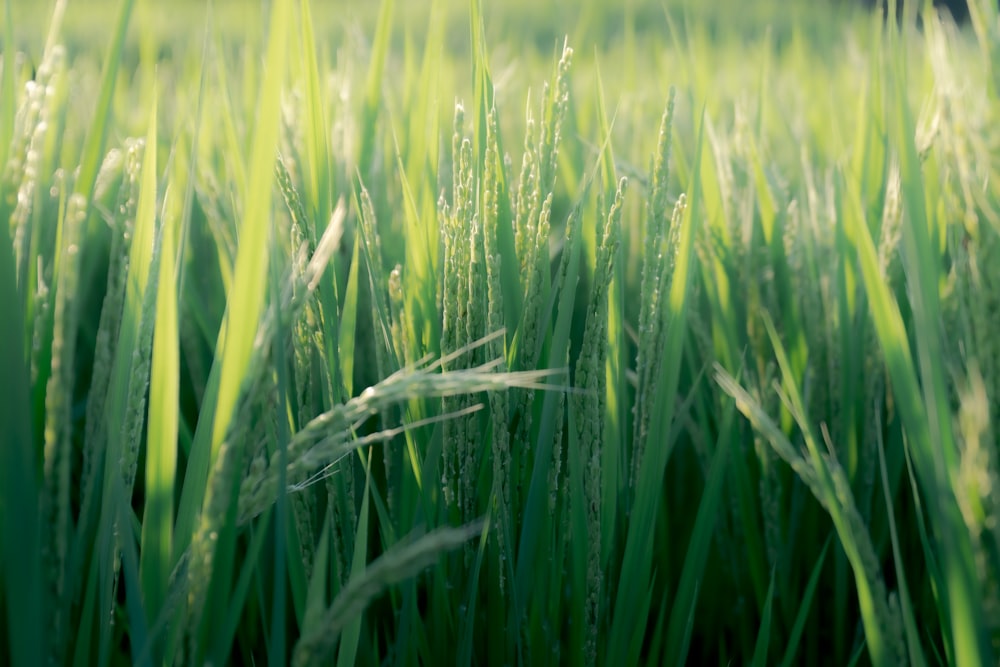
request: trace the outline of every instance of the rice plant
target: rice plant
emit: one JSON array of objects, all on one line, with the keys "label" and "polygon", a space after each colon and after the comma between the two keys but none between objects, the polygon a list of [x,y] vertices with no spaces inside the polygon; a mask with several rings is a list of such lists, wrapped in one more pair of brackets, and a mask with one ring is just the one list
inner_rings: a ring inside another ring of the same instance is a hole
[{"label": "rice plant", "polygon": [[5,1],[0,72],[0,219],[8,221],[0,273],[0,664],[858,664],[994,664],[1000,654],[1000,467],[992,418],[1000,403],[1000,357],[995,348],[1000,230],[1000,15],[991,0],[970,0],[967,24],[911,2],[884,15],[845,3],[585,1],[571,8],[527,2],[346,3],[343,7],[291,0],[156,3],[152,0]]}]

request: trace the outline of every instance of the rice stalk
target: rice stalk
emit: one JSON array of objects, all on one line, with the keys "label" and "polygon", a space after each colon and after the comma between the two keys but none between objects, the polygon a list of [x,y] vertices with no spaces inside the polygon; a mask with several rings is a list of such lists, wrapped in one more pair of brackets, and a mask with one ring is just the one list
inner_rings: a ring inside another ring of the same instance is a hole
[{"label": "rice stalk", "polygon": [[[461,349],[469,342],[464,325],[468,315],[468,308],[472,298],[470,291],[470,268],[472,252],[464,231],[471,228],[475,212],[474,188],[471,141],[463,137],[464,109],[461,104],[456,104],[452,145],[453,170],[452,203],[448,205],[442,196],[439,206],[439,217],[444,239],[444,281],[442,291],[442,352],[447,353]],[[460,505],[460,469],[466,436],[466,422],[458,420],[443,424],[442,484],[445,503],[456,510]],[[454,412],[463,409],[464,398],[457,397],[444,400],[441,406],[445,412]],[[469,367],[469,361],[464,355],[455,358],[455,369]]]},{"label": "rice stalk", "polygon": [[614,200],[609,210],[602,230],[589,305],[581,350],[577,361],[574,386],[583,391],[572,396],[573,408],[578,415],[576,419],[577,436],[583,465],[587,523],[586,630],[585,660],[588,665],[596,664],[603,577],[601,560],[602,534],[602,478],[601,474],[602,446],[605,430],[606,390],[607,379],[605,373],[608,307],[608,288],[614,269],[612,261],[617,249],[623,202],[628,181],[624,178],[619,181]]},{"label": "rice stalk", "polygon": [[441,553],[455,549],[482,532],[482,524],[478,522],[459,528],[440,528],[423,535],[415,535],[390,547],[384,554],[367,566],[362,576],[351,580],[328,608],[307,627],[295,647],[292,660],[292,665],[303,666],[326,662],[330,660],[346,624],[360,615],[374,597],[387,587],[410,578],[437,562]]},{"label": "rice stalk", "polygon": [[53,312],[53,330],[51,348],[51,369],[46,387],[43,468],[40,515],[42,521],[49,529],[42,534],[42,554],[45,561],[52,637],[49,659],[57,662],[63,659],[68,621],[65,611],[67,589],[66,566],[71,528],[70,498],[72,398],[75,379],[76,331],[79,321],[78,297],[80,282],[81,246],[87,206],[82,197],[74,196],[70,200],[62,228],[59,268],[56,278]]},{"label": "rice stalk", "polygon": [[[321,414],[293,435],[288,445],[288,479],[304,477],[305,481],[291,490],[298,490],[319,481],[332,471],[334,465],[352,451],[372,443],[388,441],[408,429],[416,428],[421,423],[411,423],[360,437],[354,435],[363,421],[418,398],[457,397],[489,391],[501,391],[514,387],[541,388],[546,377],[552,375],[551,371],[496,372],[503,359],[498,359],[470,369],[437,372],[452,359],[447,356],[435,362],[404,368],[365,390],[358,396]],[[273,503],[278,491],[277,484],[278,456],[276,452],[269,457],[255,457],[248,474],[240,484],[238,522],[243,523],[258,515]],[[460,412],[444,413],[460,419],[467,419],[474,411],[464,407]],[[467,353],[468,349],[461,349],[449,357]],[[489,337],[476,344],[482,345],[490,341]]]},{"label": "rice stalk", "polygon": [[[486,266],[486,277],[488,309],[486,328],[491,331],[501,331],[504,326],[504,308],[502,284],[502,257],[499,246],[497,229],[499,213],[497,199],[499,195],[495,173],[499,159],[496,135],[497,114],[495,108],[488,114],[486,164],[485,175],[486,187],[483,198],[484,224],[484,254]],[[507,391],[490,392],[489,401],[491,415],[492,461],[493,484],[496,496],[496,511],[500,517],[500,527],[495,532],[501,565],[510,557],[512,545],[508,544],[509,537],[508,528],[512,516],[511,485],[511,443],[509,405],[509,395]],[[486,351],[490,358],[504,360],[497,368],[500,373],[507,371],[505,338],[497,336],[492,339]],[[501,595],[505,595],[505,567],[498,567],[498,587]]]},{"label": "rice stalk", "polygon": [[957,495],[965,523],[973,543],[977,582],[983,593],[982,622],[988,631],[993,649],[1000,652],[1000,528],[998,524],[1000,508],[995,498],[995,490],[1000,480],[995,452],[989,445],[991,433],[989,403],[981,373],[974,366],[969,372],[968,385],[960,400],[958,427],[961,440],[961,456],[957,486],[960,491]]},{"label": "rice stalk", "polygon": [[660,302],[670,290],[678,225],[683,203],[679,200],[670,219],[666,218],[668,191],[669,168],[674,112],[674,96],[672,92],[661,119],[657,148],[654,154],[650,178],[651,188],[646,210],[647,232],[648,239],[643,252],[638,331],[639,338],[636,359],[636,370],[638,381],[633,409],[633,435],[632,464],[629,487],[634,489],[637,485],[649,433],[651,416],[655,408],[653,402],[657,394],[655,383],[662,354],[664,335],[662,318],[665,311]]}]

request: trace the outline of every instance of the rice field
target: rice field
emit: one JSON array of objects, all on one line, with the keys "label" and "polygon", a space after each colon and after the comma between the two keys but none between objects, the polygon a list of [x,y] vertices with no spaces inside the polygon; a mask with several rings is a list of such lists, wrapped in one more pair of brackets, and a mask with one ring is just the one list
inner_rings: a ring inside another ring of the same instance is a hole
[{"label": "rice field", "polygon": [[1000,406],[1000,68],[1000,19],[995,1],[971,0],[967,25],[908,2],[897,23],[845,2],[770,1],[394,2],[67,0],[4,0],[0,87],[0,220],[8,220],[0,264],[0,665],[245,664],[530,665],[989,665],[1000,659],[1000,467],[993,419]]}]

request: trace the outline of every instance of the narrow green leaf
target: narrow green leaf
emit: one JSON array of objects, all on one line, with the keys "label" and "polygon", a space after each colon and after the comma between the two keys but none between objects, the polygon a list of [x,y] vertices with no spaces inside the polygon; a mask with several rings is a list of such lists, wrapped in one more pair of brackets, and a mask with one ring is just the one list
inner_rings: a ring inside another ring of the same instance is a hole
[{"label": "narrow green leaf", "polygon": [[[365,488],[358,516],[348,588],[352,582],[356,584],[364,579],[367,565],[367,549],[369,537],[370,498],[372,494],[371,483],[371,464],[374,448],[369,448],[364,463],[366,474]],[[340,639],[340,649],[337,656],[337,667],[345,667],[355,664],[361,633],[362,616],[358,613],[342,620],[342,635]],[[304,630],[303,637],[309,636],[308,632]],[[322,627],[318,624],[317,631]]]},{"label": "narrow green leaf", "polygon": [[760,626],[754,651],[751,661],[752,667],[766,667],[770,640],[775,577],[775,573],[772,573],[771,582],[769,586]]},{"label": "narrow green leaf", "polygon": [[[180,388],[180,361],[177,286],[175,270],[177,248],[175,237],[178,218],[164,219],[161,228],[161,258],[157,292],[146,441],[145,495],[139,568],[146,608],[151,615],[157,615],[164,601],[167,583],[172,567],[174,495],[177,460]],[[156,142],[156,105],[154,100],[148,142]],[[168,189],[167,199],[180,194]]]},{"label": "narrow green leaf", "polygon": [[250,166],[250,173],[235,269],[233,286],[229,293],[224,324],[219,334],[215,359],[186,472],[175,534],[175,563],[193,536],[196,518],[205,495],[210,470],[233,414],[241,384],[246,371],[264,302],[268,260],[267,245],[270,234],[273,172],[279,128],[281,94],[285,77],[287,51],[289,0],[276,0],[273,4],[269,27],[269,39],[264,76],[260,90],[259,109]]},{"label": "narrow green leaf", "polygon": [[812,605],[812,601],[818,586],[828,551],[832,542],[832,535],[825,543],[819,557],[814,565],[800,602],[799,608],[789,635],[781,667],[790,667],[796,663],[798,648]]},{"label": "narrow green leaf", "polygon": [[106,140],[113,118],[112,101],[122,59],[129,18],[134,5],[134,0],[121,0],[103,65],[101,84],[93,119],[80,160],[80,171],[75,184],[75,192],[81,195],[89,202],[91,198],[104,154]]},{"label": "narrow green leaf", "polygon": [[[18,293],[12,249],[6,238],[0,238],[0,312],[5,313],[6,325],[0,328],[0,384],[0,421],[4,426],[0,431],[0,590],[6,609],[6,632],[0,631],[0,640],[9,652],[9,658],[14,665],[42,665],[45,640],[43,632],[43,590],[41,566],[41,532],[38,496],[38,479],[29,401],[31,390],[28,370],[23,355],[25,349],[22,301]],[[11,3],[7,1],[6,10],[9,17]]]},{"label": "narrow green leaf", "polygon": [[626,661],[638,660],[645,627],[644,621],[633,614],[649,582],[652,564],[652,534],[649,527],[655,524],[663,476],[672,448],[666,439],[672,421],[685,337],[689,300],[696,264],[694,245],[702,217],[700,175],[703,170],[699,168],[704,142],[704,116],[698,135],[689,202],[683,216],[673,277],[665,306],[669,315],[666,341],[659,373],[658,393],[653,404],[663,408],[652,422],[649,442],[658,444],[643,459],[628,528],[622,566],[622,576],[616,596],[609,640],[609,655],[624,656]]},{"label": "narrow green leaf", "polygon": [[678,587],[672,602],[672,608],[668,625],[665,658],[671,664],[687,664],[687,649],[690,641],[691,623],[697,602],[697,593],[708,559],[708,553],[715,531],[715,524],[719,515],[723,487],[731,444],[732,424],[735,411],[734,402],[727,401],[722,419],[719,441],[716,446],[697,513],[691,539],[687,547]]}]

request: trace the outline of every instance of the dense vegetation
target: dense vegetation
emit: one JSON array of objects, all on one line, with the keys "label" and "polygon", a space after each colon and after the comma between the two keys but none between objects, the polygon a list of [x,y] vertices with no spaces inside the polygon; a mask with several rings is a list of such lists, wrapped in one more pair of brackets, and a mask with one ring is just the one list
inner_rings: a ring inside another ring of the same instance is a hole
[{"label": "dense vegetation", "polygon": [[966,27],[908,4],[898,24],[840,2],[503,2],[362,3],[336,11],[305,1],[178,3],[120,0],[38,6],[6,0],[0,90],[0,219],[9,221],[0,270],[0,664],[683,664],[995,664],[1000,654],[1000,470],[993,418],[1000,402],[1000,25],[994,1],[972,0]]}]

